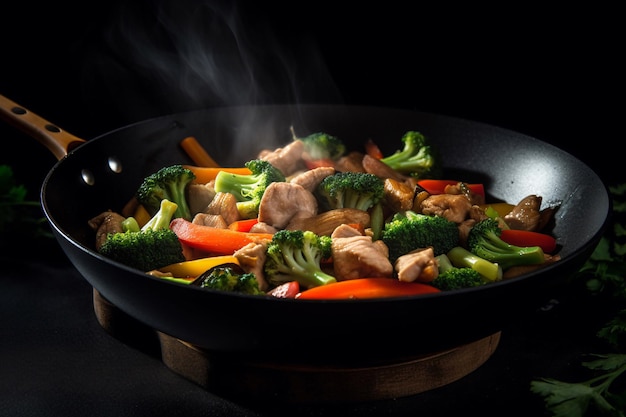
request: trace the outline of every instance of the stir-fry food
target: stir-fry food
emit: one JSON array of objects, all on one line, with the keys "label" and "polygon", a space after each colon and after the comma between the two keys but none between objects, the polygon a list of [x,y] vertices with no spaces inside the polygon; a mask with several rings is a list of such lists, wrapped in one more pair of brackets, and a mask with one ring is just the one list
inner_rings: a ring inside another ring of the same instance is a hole
[{"label": "stir-fry food", "polygon": [[546,229],[559,205],[542,208],[542,196],[530,195],[517,202],[487,202],[484,185],[442,177],[442,161],[437,149],[421,132],[407,131],[401,139],[397,151],[385,156],[373,140],[366,141],[362,151],[349,151],[339,138],[322,132],[303,137],[296,136],[281,148],[264,150],[240,167],[205,167],[190,165],[167,166],[146,177],[129,204],[118,212],[106,211],[88,221],[95,234],[96,250],[105,256],[156,277],[211,290],[270,297],[308,299],[354,299],[416,295],[481,286],[529,272],[559,260],[557,241]]}]

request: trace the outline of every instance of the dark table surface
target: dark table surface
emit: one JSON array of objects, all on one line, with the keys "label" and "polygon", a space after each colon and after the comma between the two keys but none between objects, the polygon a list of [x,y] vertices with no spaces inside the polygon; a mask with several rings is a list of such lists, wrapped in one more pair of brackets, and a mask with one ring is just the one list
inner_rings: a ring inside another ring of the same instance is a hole
[{"label": "dark table surface", "polygon": [[[518,14],[485,14],[478,10],[460,12],[394,9],[342,12],[322,3],[319,7],[281,10],[285,19],[273,9],[253,10],[256,24],[266,19],[289,48],[312,53],[297,57],[309,64],[317,62],[316,73],[334,81],[321,95],[317,84],[300,83],[299,101],[335,102],[404,108],[440,113],[486,122],[522,132],[557,145],[590,165],[609,184],[624,176],[614,167],[622,158],[610,150],[620,121],[615,99],[624,92],[616,74],[623,74],[615,52],[617,27],[611,21],[619,14],[604,10],[520,10]],[[543,415],[543,403],[529,392],[530,381],[541,376],[575,380],[585,375],[580,365],[584,353],[602,353],[608,348],[594,335],[612,312],[606,305],[578,288],[564,288],[545,297],[545,303],[503,329],[501,341],[493,356],[473,373],[447,386],[406,398],[335,406],[260,405],[214,395],[168,369],[156,354],[119,340],[104,331],[94,316],[91,287],[77,272],[53,240],[7,252],[0,275],[0,416],[196,416],[455,415],[475,410],[485,415],[530,416]],[[128,56],[110,49],[110,35],[137,16],[136,10],[117,1],[100,9],[57,2],[31,11],[27,5],[12,4],[2,26],[3,63],[0,67],[0,93],[86,139],[139,120],[204,106],[225,104],[221,96],[198,100],[172,87],[155,94],[165,74],[143,72],[133,58],[130,72],[120,70]],[[10,163],[34,199],[55,158],[44,149],[8,126],[0,126],[3,148],[0,163]],[[318,46],[299,42],[300,36],[313,33]],[[292,93],[265,101],[294,101]],[[139,50],[134,52],[154,68],[155,63]],[[150,11],[154,2],[137,2]],[[110,22],[120,23],[114,32]]]}]

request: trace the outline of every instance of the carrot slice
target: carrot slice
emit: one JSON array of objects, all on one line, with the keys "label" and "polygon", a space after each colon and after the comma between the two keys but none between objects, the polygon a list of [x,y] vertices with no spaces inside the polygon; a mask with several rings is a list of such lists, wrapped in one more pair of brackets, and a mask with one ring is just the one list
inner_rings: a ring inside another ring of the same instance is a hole
[{"label": "carrot slice", "polygon": [[235,251],[252,242],[259,242],[272,239],[273,235],[269,233],[257,233],[243,232],[226,229],[207,226],[196,224],[182,218],[174,218],[170,224],[170,229],[175,232],[181,242],[185,245],[211,253],[221,255],[232,255]]},{"label": "carrot slice", "polygon": [[420,295],[440,292],[440,290],[430,285],[416,282],[403,282],[393,278],[372,277],[370,278],[362,278],[347,280],[311,288],[303,291],[298,294],[295,298],[302,299],[364,299],[409,296]]},{"label": "carrot slice", "polygon": [[192,171],[195,175],[194,183],[205,184],[215,179],[215,178],[219,172],[223,171],[236,174],[249,175],[252,173],[247,167],[206,167],[190,165],[182,165],[186,168]]}]

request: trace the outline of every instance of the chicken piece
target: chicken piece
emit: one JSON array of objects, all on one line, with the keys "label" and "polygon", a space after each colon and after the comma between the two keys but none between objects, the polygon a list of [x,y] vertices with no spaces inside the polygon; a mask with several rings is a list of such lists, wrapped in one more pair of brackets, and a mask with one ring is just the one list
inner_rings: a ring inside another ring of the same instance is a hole
[{"label": "chicken piece", "polygon": [[267,243],[249,243],[240,249],[234,252],[233,256],[239,261],[239,264],[246,273],[253,273],[256,277],[259,284],[259,288],[263,291],[267,291],[269,288],[269,284],[264,275],[264,267],[266,256]]},{"label": "chicken piece", "polygon": [[96,250],[99,250],[106,240],[108,234],[120,233],[124,232],[122,222],[126,219],[123,216],[110,210],[98,215],[89,220],[88,224],[96,233],[96,237],[95,246]]},{"label": "chicken piece", "polygon": [[408,177],[390,167],[386,164],[378,159],[366,154],[362,160],[362,164],[365,171],[366,172],[373,174],[383,179],[389,178],[393,179],[397,181],[405,181]]},{"label": "chicken piece", "polygon": [[432,282],[438,275],[438,266],[433,249],[429,247],[430,248],[420,249],[401,256],[395,262],[394,267],[399,280],[405,282],[412,282],[416,281],[426,283]]},{"label": "chicken piece", "polygon": [[331,236],[332,240],[333,271],[335,278],[339,281],[359,278],[364,277],[392,277],[393,273],[393,266],[388,258],[388,248],[381,240],[373,241],[371,237],[362,235],[354,228],[348,225],[342,225],[337,227]]},{"label": "chicken piece", "polygon": [[208,186],[205,184],[189,184],[187,187],[187,200],[190,211],[193,215],[200,213],[206,212],[208,206],[216,195],[216,193],[213,187]]},{"label": "chicken piece", "polygon": [[415,195],[415,188],[411,187],[404,182],[391,178],[386,178],[384,181],[384,200],[391,210],[394,212],[404,211],[412,209]]},{"label": "chicken piece", "polygon": [[370,216],[368,212],[362,210],[350,208],[342,208],[329,210],[311,217],[299,217],[291,220],[285,228],[289,230],[308,230],[313,232],[318,235],[325,235],[330,236],[337,227],[343,224],[358,224],[364,229],[370,226]]},{"label": "chicken piece", "polygon": [[485,199],[483,195],[472,192],[469,187],[467,187],[465,183],[461,182],[453,185],[446,185],[443,191],[447,194],[465,195],[468,199],[473,205],[478,205],[485,204]]},{"label": "chicken piece", "polygon": [[438,215],[456,223],[460,223],[467,219],[472,206],[471,202],[464,195],[442,194],[438,194],[436,195],[431,195],[427,198],[423,200],[420,206],[420,212],[427,215]]},{"label": "chicken piece", "polygon": [[249,231],[253,233],[268,233],[272,234],[276,233],[278,229],[264,222],[257,222],[251,227]]},{"label": "chicken piece", "polygon": [[272,151],[264,151],[258,154],[258,158],[267,161],[282,172],[286,177],[299,170],[302,169],[303,165],[302,154],[304,150],[304,143],[300,140],[294,140],[282,148],[278,148]]},{"label": "chicken piece", "polygon": [[342,157],[338,159],[335,163],[335,169],[340,172],[365,172],[362,162],[365,154],[359,152],[353,151]]},{"label": "chicken piece", "polygon": [[236,198],[233,194],[225,192],[217,192],[214,197],[204,212],[207,214],[221,215],[227,225],[235,221],[240,220],[241,217],[237,208],[237,202]]},{"label": "chicken piece", "polygon": [[313,169],[304,171],[293,177],[289,182],[293,184],[297,184],[300,185],[309,191],[314,192],[316,188],[325,177],[332,175],[336,172],[334,167],[319,167]]},{"label": "chicken piece", "polygon": [[207,226],[224,229],[228,228],[228,224],[221,215],[217,214],[198,213],[192,218],[192,223]]},{"label": "chicken piece", "polygon": [[546,221],[542,221],[542,217],[540,209],[542,201],[542,197],[535,195],[529,195],[521,200],[509,213],[504,216],[504,220],[511,229],[534,231],[539,231]]},{"label": "chicken piece", "polygon": [[300,217],[311,217],[317,214],[318,208],[318,204],[316,199],[312,192],[299,185],[286,182],[274,182],[267,187],[264,193],[259,206],[258,220],[278,229],[284,229],[292,219]]}]

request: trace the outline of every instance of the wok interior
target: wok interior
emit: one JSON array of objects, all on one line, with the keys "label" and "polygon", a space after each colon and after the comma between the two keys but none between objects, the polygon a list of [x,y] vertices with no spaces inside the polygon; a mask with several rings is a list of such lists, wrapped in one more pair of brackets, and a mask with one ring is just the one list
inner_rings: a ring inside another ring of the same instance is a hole
[{"label": "wok interior", "polygon": [[[559,283],[581,266],[599,239],[605,226],[610,205],[606,188],[596,174],[580,161],[555,147],[525,135],[488,125],[436,115],[382,108],[312,105],[308,106],[278,106],[211,109],[163,117],[128,126],[89,141],[57,163],[48,176],[42,189],[43,208],[56,230],[57,238],[72,261],[87,280],[117,307],[151,327],[199,346],[217,350],[271,350],[287,344],[311,350],[328,343],[336,343],[348,350],[370,346],[362,354],[398,355],[400,346],[408,346],[407,337],[411,340],[411,353],[445,347],[486,336],[496,331],[515,309],[528,304],[541,293],[536,286]],[[401,146],[400,138],[408,130],[417,130],[430,138],[442,154],[447,178],[484,183],[490,199],[515,202],[530,194],[542,195],[544,204],[560,203],[553,232],[561,246],[562,260],[538,272],[479,288],[399,300],[312,302],[234,296],[193,289],[149,277],[102,258],[93,251],[94,235],[86,223],[89,218],[107,209],[120,210],[134,193],[145,176],[166,165],[192,162],[177,144],[187,136],[195,136],[222,166],[237,166],[254,157],[263,148],[276,148],[291,140],[290,125],[301,136],[321,131],[337,136],[355,150],[362,150],[366,139],[371,138],[388,154]],[[250,322],[250,316],[281,316],[285,327],[294,329],[288,334],[269,333]],[[397,317],[429,317],[428,322],[421,324],[420,340],[417,346]],[[86,168],[94,178],[93,186],[86,184],[81,177]],[[207,323],[206,316],[228,317],[219,323]],[[441,328],[450,330],[442,337]]]},{"label": "wok interior", "polygon": [[[104,135],[88,142],[55,167],[46,181],[43,192],[45,207],[54,223],[65,233],[88,248],[93,247],[92,231],[88,229],[86,219],[106,209],[119,211],[134,193],[144,177],[163,166],[175,163],[193,163],[177,144],[186,136],[195,136],[222,166],[237,166],[254,157],[261,149],[282,146],[291,140],[290,125],[300,137],[320,130],[339,137],[347,143],[350,149],[362,151],[366,139],[371,138],[388,154],[401,147],[400,137],[408,130],[418,130],[427,136],[441,151],[447,178],[484,183],[490,200],[499,200],[513,203],[530,194],[542,195],[544,205],[560,204],[553,233],[557,236],[563,258],[574,253],[596,235],[606,220],[608,208],[608,198],[604,185],[594,172],[574,157],[546,143],[519,133],[479,123],[435,115],[389,109],[321,106],[269,106],[216,109],[171,116],[139,123]],[[90,170],[95,182],[93,187],[84,183],[83,170]]]}]

